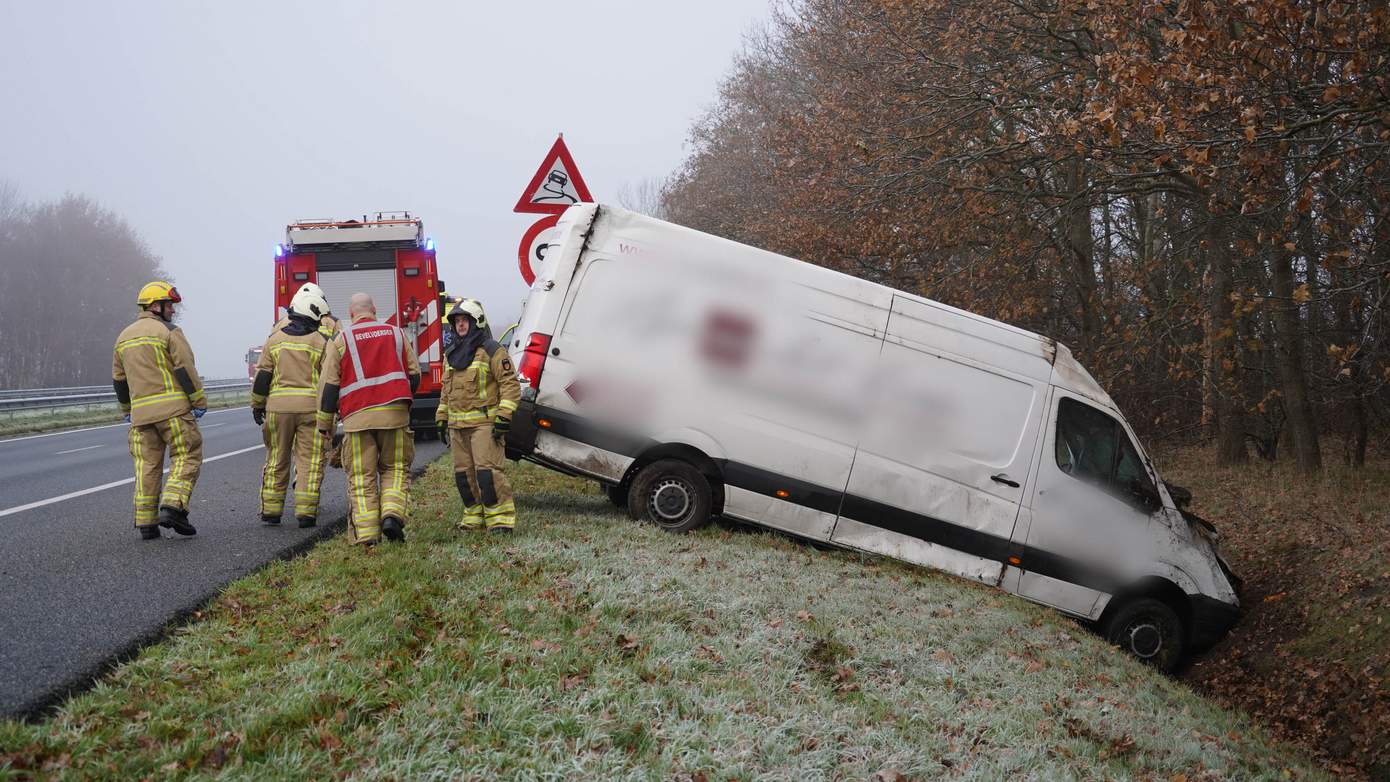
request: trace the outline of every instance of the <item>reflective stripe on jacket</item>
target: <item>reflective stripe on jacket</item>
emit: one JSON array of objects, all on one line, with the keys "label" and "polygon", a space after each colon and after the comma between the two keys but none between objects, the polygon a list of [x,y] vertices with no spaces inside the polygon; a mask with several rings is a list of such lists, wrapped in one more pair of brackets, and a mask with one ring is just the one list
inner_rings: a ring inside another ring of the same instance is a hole
[{"label": "reflective stripe on jacket", "polygon": [[133,425],[147,425],[184,414],[194,407],[206,407],[206,398],[195,366],[193,352],[181,330],[151,312],[142,312],[137,319],[120,333],[113,348],[113,381],[122,412],[130,414]]},{"label": "reflective stripe on jacket", "polygon": [[490,357],[485,346],[481,346],[475,351],[472,362],[463,369],[446,368],[441,388],[441,401],[435,419],[440,422],[447,421],[450,427],[467,428],[488,424],[498,418],[510,418],[517,408],[520,398],[520,384],[505,348],[493,344],[494,350]]}]

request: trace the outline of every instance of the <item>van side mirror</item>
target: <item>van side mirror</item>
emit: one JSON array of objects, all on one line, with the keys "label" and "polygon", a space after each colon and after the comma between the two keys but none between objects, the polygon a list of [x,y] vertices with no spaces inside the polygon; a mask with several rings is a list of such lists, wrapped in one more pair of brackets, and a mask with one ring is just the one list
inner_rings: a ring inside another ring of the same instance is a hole
[{"label": "van side mirror", "polygon": [[1129,493],[1141,503],[1143,507],[1151,512],[1157,510],[1162,507],[1161,498],[1153,488],[1145,483],[1137,479],[1132,479],[1128,487]]},{"label": "van side mirror", "polygon": [[1193,498],[1192,492],[1188,489],[1165,481],[1164,484],[1173,500],[1176,506],[1180,509],[1190,506]]}]

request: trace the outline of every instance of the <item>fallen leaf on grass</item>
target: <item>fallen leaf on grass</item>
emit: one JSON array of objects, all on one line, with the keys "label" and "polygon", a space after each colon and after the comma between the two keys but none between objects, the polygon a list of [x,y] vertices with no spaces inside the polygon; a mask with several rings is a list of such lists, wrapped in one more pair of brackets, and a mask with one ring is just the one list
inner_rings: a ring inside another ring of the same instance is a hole
[{"label": "fallen leaf on grass", "polygon": [[1031,660],[1025,667],[1025,673],[1035,673],[1043,670],[1044,664],[1038,660]]},{"label": "fallen leaf on grass", "polygon": [[326,750],[331,750],[336,749],[342,746],[342,741],[332,734],[325,730],[320,729],[318,736],[319,745]]},{"label": "fallen leaf on grass", "polygon": [[1267,595],[1263,598],[1263,602],[1275,602],[1281,600],[1287,596],[1287,592],[1279,592]]},{"label": "fallen leaf on grass", "polygon": [[909,777],[894,769],[884,769],[875,773],[873,779],[879,782],[910,782]]},{"label": "fallen leaf on grass", "polygon": [[768,621],[768,627],[775,629],[780,628],[784,623],[781,618],[776,618]]},{"label": "fallen leaf on grass", "polygon": [[697,654],[711,660],[716,663],[723,662],[723,657],[712,647],[708,645],[700,645],[698,648]]},{"label": "fallen leaf on grass", "polygon": [[814,619],[814,615],[807,611],[804,610],[797,612],[796,617],[797,619],[804,622],[808,622]]}]

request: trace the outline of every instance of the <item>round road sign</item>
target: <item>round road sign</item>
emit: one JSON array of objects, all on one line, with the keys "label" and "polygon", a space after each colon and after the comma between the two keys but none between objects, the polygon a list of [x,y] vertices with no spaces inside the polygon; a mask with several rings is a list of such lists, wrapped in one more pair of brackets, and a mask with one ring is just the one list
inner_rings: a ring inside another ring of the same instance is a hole
[{"label": "round road sign", "polygon": [[535,270],[544,261],[546,252],[554,248],[551,240],[555,237],[554,229],[560,218],[559,213],[540,219],[527,230],[522,239],[518,251],[520,273],[527,285],[531,285],[535,279]]}]

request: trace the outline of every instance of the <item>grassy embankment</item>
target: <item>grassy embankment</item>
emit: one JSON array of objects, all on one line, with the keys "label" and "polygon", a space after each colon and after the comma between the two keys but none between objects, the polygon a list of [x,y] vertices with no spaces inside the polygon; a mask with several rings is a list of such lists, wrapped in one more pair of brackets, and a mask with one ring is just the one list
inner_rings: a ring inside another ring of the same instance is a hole
[{"label": "grassy embankment", "polygon": [[277,563],[229,587],[199,618],[116,671],[42,724],[0,723],[0,776],[329,778],[344,773],[383,778],[794,779],[1011,778],[1308,779],[1322,772],[1245,721],[1129,659],[1055,613],[981,586],[888,561],[841,552],[823,553],[778,536],[714,527],[683,537],[636,525],[614,512],[590,486],[531,467],[517,471],[522,531],[504,540],[455,532],[448,524],[457,507],[450,475],[436,464],[416,488],[417,512],[408,543],[363,553],[336,537],[298,560]]},{"label": "grassy embankment", "polygon": [[[114,403],[102,408],[77,411],[36,412],[0,419],[0,437],[13,436],[89,426],[97,426],[121,422],[121,415]],[[250,400],[249,390],[234,394],[221,394],[209,399],[209,409],[219,409],[248,405]]]},{"label": "grassy embankment", "polygon": [[1239,467],[1218,467],[1211,449],[1185,449],[1158,457],[1167,479],[1194,490],[1194,511],[1216,522],[1233,569],[1247,581],[1242,596],[1243,618],[1228,639],[1187,671],[1185,678],[1224,703],[1244,709],[1281,736],[1297,740],[1340,770],[1364,773],[1374,779],[1390,779],[1390,564],[1390,464],[1382,455],[1359,471],[1339,463],[1339,443],[1326,443],[1324,457],[1329,463],[1318,478],[1298,477],[1289,465],[1258,462]]}]

